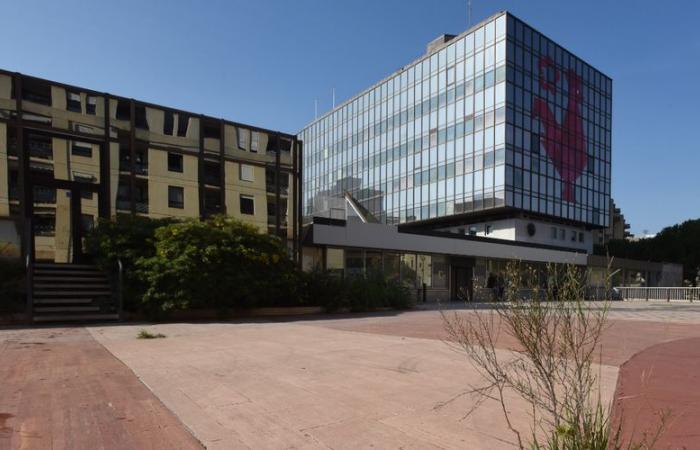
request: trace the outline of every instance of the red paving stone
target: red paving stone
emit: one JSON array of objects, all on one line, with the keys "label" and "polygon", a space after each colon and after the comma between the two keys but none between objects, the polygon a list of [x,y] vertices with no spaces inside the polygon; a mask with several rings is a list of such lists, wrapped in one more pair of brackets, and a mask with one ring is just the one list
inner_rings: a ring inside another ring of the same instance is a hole
[{"label": "red paving stone", "polygon": [[660,414],[665,411],[669,414],[658,440],[653,448],[690,449],[700,449],[700,358],[700,338],[689,338],[651,346],[634,355],[621,366],[615,397],[613,422],[615,429],[622,422],[622,443],[640,442],[645,436],[654,436],[660,427]]},{"label": "red paving stone", "polygon": [[[688,323],[662,322],[609,319],[602,338],[603,355],[601,363],[608,365],[619,366],[636,353],[655,344],[690,337],[700,337],[700,325]],[[387,317],[378,316],[361,318],[320,321],[318,325],[341,330],[430,339],[448,340],[448,336],[443,325],[443,320],[439,312],[435,311],[406,312],[399,315]],[[516,340],[502,332],[497,343],[499,348],[517,349]],[[471,312],[459,311],[455,313],[467,317],[473,317]],[[452,317],[455,311],[447,311],[447,317]]]},{"label": "red paving stone", "polygon": [[[660,425],[660,413],[667,410],[670,414],[661,435],[653,448],[668,449],[700,449],[700,325],[690,323],[660,322],[650,321],[610,319],[602,338],[602,364],[621,366],[613,406],[613,423],[616,428],[622,419],[622,443],[641,442],[647,436],[654,436]],[[367,318],[356,321],[331,321],[322,325],[341,330],[445,340],[448,336],[442,325],[442,317],[438,314],[408,314],[383,319]],[[515,340],[509,336],[501,334],[498,347],[513,349],[517,347]]]},{"label": "red paving stone", "polygon": [[[143,449],[200,449],[200,445],[178,420],[132,372],[81,328],[36,328],[32,329],[0,331],[0,449]],[[658,411],[670,410],[671,416],[662,437],[654,448],[700,448],[700,361],[700,325],[691,323],[616,319],[610,319],[602,339],[604,364],[620,368],[613,410],[614,424],[622,420],[624,441],[639,441],[644,433],[655,430],[658,423]],[[447,338],[439,311],[421,311],[392,315],[301,321],[305,325],[365,333],[442,340]],[[516,348],[514,340],[504,335],[497,345],[502,348]]]},{"label": "red paving stone", "polygon": [[200,445],[169,410],[138,379],[133,372],[93,339],[86,329],[79,328],[36,328],[0,331],[0,449],[90,449],[202,449]]}]

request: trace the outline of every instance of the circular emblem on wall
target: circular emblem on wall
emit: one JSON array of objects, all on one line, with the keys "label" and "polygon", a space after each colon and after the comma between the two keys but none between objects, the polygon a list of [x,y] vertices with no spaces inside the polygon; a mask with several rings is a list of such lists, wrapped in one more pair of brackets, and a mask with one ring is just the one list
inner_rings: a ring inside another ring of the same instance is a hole
[{"label": "circular emblem on wall", "polygon": [[534,236],[536,232],[536,228],[534,223],[528,223],[527,228],[527,232],[530,237]]}]

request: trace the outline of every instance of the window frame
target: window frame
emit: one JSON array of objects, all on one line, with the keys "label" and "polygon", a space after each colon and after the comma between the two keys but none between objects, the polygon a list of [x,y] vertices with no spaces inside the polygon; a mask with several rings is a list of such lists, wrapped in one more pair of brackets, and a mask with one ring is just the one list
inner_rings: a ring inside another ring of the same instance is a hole
[{"label": "window frame", "polygon": [[[249,183],[254,183],[255,181],[255,166],[248,164],[239,163],[239,180],[242,181]],[[250,179],[248,179],[244,178],[244,167],[245,169],[250,168],[250,172],[251,176]]]},{"label": "window frame", "polygon": [[[179,173],[183,173],[184,171],[184,156],[181,154],[173,152],[168,152],[167,155],[167,161],[168,171],[170,172]],[[179,159],[179,170],[174,169],[172,165],[171,164],[171,157],[178,157]]]},{"label": "window frame", "polygon": [[[255,197],[251,195],[241,194],[239,194],[239,210],[240,214],[245,215],[249,215],[254,216],[255,214]],[[252,212],[244,212],[243,201],[244,200],[248,200],[251,202],[252,206]]]},{"label": "window frame", "polygon": [[[175,209],[184,209],[185,200],[184,195],[184,187],[180,186],[176,186],[168,185],[168,207]],[[173,197],[172,193],[179,193],[181,196],[181,201],[177,202]]]},{"label": "window frame", "polygon": [[[80,92],[73,91],[66,89],[65,94],[66,92],[66,110],[71,112],[82,113],[82,101]],[[78,97],[78,100],[71,100],[71,95]],[[77,103],[77,109],[75,106],[76,101]],[[71,105],[74,105],[72,108]]]},{"label": "window frame", "polygon": [[[76,156],[88,158],[93,158],[93,149],[91,144],[77,141],[71,141],[71,156]],[[79,150],[76,153],[76,147],[80,149],[89,150],[89,151],[82,152]]]}]

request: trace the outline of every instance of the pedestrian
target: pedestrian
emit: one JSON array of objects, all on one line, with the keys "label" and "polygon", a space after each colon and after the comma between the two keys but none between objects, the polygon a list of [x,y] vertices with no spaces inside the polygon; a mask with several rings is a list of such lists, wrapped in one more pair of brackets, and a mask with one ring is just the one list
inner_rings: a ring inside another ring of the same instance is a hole
[{"label": "pedestrian", "polygon": [[505,282],[504,278],[502,274],[499,274],[497,278],[496,287],[497,291],[497,295],[498,301],[503,301],[504,299]]},{"label": "pedestrian", "polygon": [[494,274],[490,272],[487,280],[487,284],[486,286],[491,292],[492,301],[497,301],[498,299],[497,280]]}]

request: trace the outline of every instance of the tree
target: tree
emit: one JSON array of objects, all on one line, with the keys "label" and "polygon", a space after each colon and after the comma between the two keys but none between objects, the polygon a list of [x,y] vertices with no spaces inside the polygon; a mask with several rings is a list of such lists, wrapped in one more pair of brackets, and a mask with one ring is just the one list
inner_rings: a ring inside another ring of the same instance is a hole
[{"label": "tree", "polygon": [[636,241],[620,240],[611,240],[605,248],[597,248],[596,253],[616,257],[662,262],[671,262],[683,265],[684,279],[693,282],[700,268],[700,219],[686,221],[664,229],[652,238],[641,239]]}]

